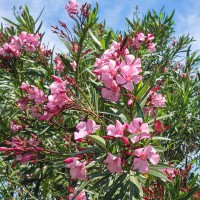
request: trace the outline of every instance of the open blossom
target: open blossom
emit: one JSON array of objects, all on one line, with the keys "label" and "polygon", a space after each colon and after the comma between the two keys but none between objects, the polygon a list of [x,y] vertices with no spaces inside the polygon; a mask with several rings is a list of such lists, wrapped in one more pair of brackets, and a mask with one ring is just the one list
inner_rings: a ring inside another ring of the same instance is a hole
[{"label": "open blossom", "polygon": [[164,107],[166,100],[164,96],[160,94],[154,93],[151,95],[151,104],[155,106],[156,107]]},{"label": "open blossom", "polygon": [[122,85],[127,89],[130,91],[132,91],[134,89],[133,82],[136,84],[139,83],[142,78],[143,77],[139,75],[138,76],[139,72],[137,68],[132,66],[132,67],[128,65],[127,65],[120,67],[120,70],[121,74],[118,74],[116,78],[118,84]]},{"label": "open blossom", "polygon": [[67,81],[63,81],[57,76],[53,76],[52,74],[52,79],[53,77],[54,81],[50,86],[51,92],[51,94],[57,94],[64,93],[66,92],[65,88],[67,84]]},{"label": "open blossom", "polygon": [[112,136],[117,138],[118,137],[124,137],[124,133],[126,125],[127,124],[122,125],[117,119],[116,122],[116,126],[112,125],[108,125],[107,129],[106,127],[107,134],[108,136]]},{"label": "open blossom", "polygon": [[131,123],[128,126],[128,131],[134,135],[136,136],[131,137],[131,141],[134,143],[135,143],[142,139],[149,138],[151,137],[151,134],[149,132],[148,125],[147,123],[143,123],[143,122],[142,118],[137,118],[133,119]]},{"label": "open blossom", "polygon": [[108,164],[107,165],[108,170],[112,173],[119,172],[117,173],[122,173],[123,171],[121,167],[121,158],[119,157],[117,157],[110,153],[108,153],[108,155],[106,159],[105,161],[104,159],[104,163]]},{"label": "open blossom", "polygon": [[79,139],[84,138],[93,133],[100,128],[100,125],[98,125],[95,123],[96,122],[90,119],[88,119],[87,122],[82,121],[82,122],[79,123],[76,127],[76,129],[80,132],[74,132],[74,138],[75,140]]},{"label": "open blossom", "polygon": [[112,81],[111,84],[112,84],[110,88],[102,88],[101,93],[103,98],[107,99],[112,102],[117,102],[119,100],[120,94],[120,88],[115,81]]},{"label": "open blossom", "polygon": [[160,156],[156,152],[154,148],[150,145],[144,148],[141,148],[137,149],[134,151],[134,155],[138,156],[136,157],[138,158],[134,158],[133,169],[136,170],[140,171],[142,173],[147,173],[149,170],[149,163],[148,165],[147,159],[149,159],[149,160],[153,165],[157,165],[159,161]]},{"label": "open blossom", "polygon": [[[74,200],[86,200],[87,198],[86,199],[86,194],[84,190],[82,190],[76,197]],[[78,188],[75,188],[74,192],[69,194],[69,200],[72,200],[74,196],[75,196],[78,191]]]},{"label": "open blossom", "polygon": [[46,95],[44,95],[44,92],[37,87],[35,86],[29,89],[29,99],[31,100],[33,100],[37,103],[35,104],[40,104],[44,102],[46,99]]},{"label": "open blossom", "polygon": [[80,162],[76,157],[72,157],[72,158],[65,159],[64,162],[67,163],[66,167],[69,168],[70,168],[70,174],[72,179],[87,180],[88,180],[87,173],[86,169],[85,168],[86,162]]},{"label": "open blossom", "polygon": [[66,12],[70,15],[79,13],[78,12],[78,2],[77,4],[76,0],[69,0],[69,2],[65,7],[65,9],[68,11]]}]

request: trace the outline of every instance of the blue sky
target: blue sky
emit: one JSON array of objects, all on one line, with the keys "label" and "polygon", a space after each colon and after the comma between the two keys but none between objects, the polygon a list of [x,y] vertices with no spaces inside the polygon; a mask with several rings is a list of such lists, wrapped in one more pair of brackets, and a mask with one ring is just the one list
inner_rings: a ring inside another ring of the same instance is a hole
[{"label": "blue sky", "polygon": [[[132,18],[136,5],[139,7],[141,17],[145,14],[148,9],[154,9],[159,11],[164,5],[166,13],[171,13],[175,8],[175,15],[174,19],[176,24],[175,28],[176,32],[176,37],[179,37],[180,35],[189,33],[192,36],[197,40],[193,46],[193,50],[200,49],[200,14],[199,10],[200,6],[200,0],[97,0],[99,7],[99,17],[100,21],[106,19],[108,27],[111,27],[115,30],[125,30],[126,26],[125,17]],[[64,50],[64,48],[57,36],[51,32],[51,25],[57,25],[59,20],[63,20],[67,24],[71,25],[72,21],[69,18],[64,8],[68,1],[60,0],[19,0],[0,0],[0,16],[7,17],[5,18],[13,19],[12,8],[14,6],[18,7],[21,5],[27,4],[30,9],[31,14],[36,18],[40,12],[43,7],[46,7],[40,20],[43,20],[43,31],[46,31],[46,35],[44,39],[44,43],[50,42],[51,47],[55,44],[58,49]],[[95,5],[96,0],[88,0],[87,2]],[[80,4],[86,2],[83,0],[77,0]]]}]

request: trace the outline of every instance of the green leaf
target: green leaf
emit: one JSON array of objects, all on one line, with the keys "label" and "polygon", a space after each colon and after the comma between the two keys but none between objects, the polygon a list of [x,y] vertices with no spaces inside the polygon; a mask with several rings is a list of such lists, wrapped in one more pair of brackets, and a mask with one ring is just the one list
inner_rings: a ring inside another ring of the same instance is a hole
[{"label": "green leaf", "polygon": [[99,45],[99,47],[103,48],[102,47],[100,41],[97,39],[91,31],[90,29],[89,31],[88,31],[93,40]]},{"label": "green leaf", "polygon": [[106,141],[101,137],[97,135],[89,135],[90,138],[96,143],[105,149],[106,149]]},{"label": "green leaf", "polygon": [[138,180],[134,172],[132,171],[130,171],[130,194],[129,199],[132,200],[136,198],[137,200],[138,198],[143,196],[143,191],[141,185]]},{"label": "green leaf", "polygon": [[149,168],[150,170],[147,174],[157,177],[158,177],[165,180],[170,181],[167,177],[168,176],[161,171],[157,169],[154,169],[151,165]]},{"label": "green leaf", "polygon": [[135,103],[137,111],[137,117],[141,117],[144,121],[144,117],[143,112],[139,103],[137,102],[139,101],[135,101]]},{"label": "green leaf", "polygon": [[114,181],[111,185],[112,186],[109,191],[108,191],[104,197],[104,199],[108,199],[107,200],[111,199],[111,198],[123,185],[123,183],[125,179],[127,176],[127,175],[126,173],[121,175],[115,180]]},{"label": "green leaf", "polygon": [[150,139],[155,140],[164,140],[171,141],[171,139],[169,138],[164,137],[160,136],[154,136]]},{"label": "green leaf", "polygon": [[105,45],[105,49],[108,49],[109,47],[112,36],[111,32],[110,30],[106,38]]},{"label": "green leaf", "polygon": [[141,99],[145,94],[147,91],[149,87],[150,83],[148,80],[143,87],[144,88],[141,88],[136,97],[137,99]]},{"label": "green leaf", "polygon": [[154,148],[156,151],[157,152],[163,152],[167,150],[167,148],[156,146],[154,146]]}]

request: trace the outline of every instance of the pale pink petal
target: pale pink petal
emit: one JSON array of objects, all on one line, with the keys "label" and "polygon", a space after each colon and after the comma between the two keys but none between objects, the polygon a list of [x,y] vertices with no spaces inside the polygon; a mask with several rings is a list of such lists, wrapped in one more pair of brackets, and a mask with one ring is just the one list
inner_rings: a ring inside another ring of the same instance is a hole
[{"label": "pale pink petal", "polygon": [[152,154],[150,153],[155,151],[153,147],[150,145],[148,145],[148,146],[144,148],[143,154],[147,155],[148,156],[150,154]]},{"label": "pale pink petal", "polygon": [[128,82],[122,86],[124,86],[124,88],[125,88],[132,92],[134,88],[133,85],[133,83],[132,82]]},{"label": "pale pink petal", "polygon": [[132,64],[135,59],[134,55],[126,55],[125,58],[127,64],[130,65]]},{"label": "pale pink petal", "polygon": [[125,77],[124,79],[121,75],[117,74],[116,79],[116,80],[118,84],[122,84],[126,83]]},{"label": "pale pink petal", "polygon": [[118,102],[119,100],[120,94],[118,90],[111,98],[110,96],[110,101],[113,102]]},{"label": "pale pink petal", "polygon": [[157,165],[159,161],[160,155],[158,154],[153,154],[149,156],[148,157],[148,158],[153,165]]},{"label": "pale pink petal", "polygon": [[133,145],[134,144],[140,140],[140,136],[134,136],[133,138],[132,136],[130,140],[132,141]]},{"label": "pale pink petal", "polygon": [[125,77],[128,75],[130,75],[130,66],[126,65],[124,66],[123,66],[120,68],[121,72],[121,74]]},{"label": "pale pink petal", "polygon": [[133,82],[136,84],[138,84],[142,78],[142,76],[140,75],[134,75],[132,78]]},{"label": "pale pink petal", "polygon": [[106,88],[102,88],[101,93],[103,98],[108,98],[113,94],[112,90]]},{"label": "pale pink petal", "polygon": [[107,134],[107,135],[112,136],[116,135],[115,134],[116,129],[114,125],[110,125],[106,128]]},{"label": "pale pink petal", "polygon": [[142,59],[138,58],[134,60],[133,66],[137,68],[141,69],[141,60]]},{"label": "pale pink petal", "polygon": [[86,130],[86,122],[82,121],[75,127],[80,131],[81,130]]},{"label": "pale pink petal", "polygon": [[74,132],[74,138],[75,140],[87,137],[89,134],[87,131],[82,130],[78,132]]},{"label": "pale pink petal", "polygon": [[134,152],[134,155],[137,155],[139,158],[143,153],[144,148],[138,148],[140,149],[136,149]]},{"label": "pale pink petal", "polygon": [[143,123],[140,128],[141,132],[143,133],[146,132],[144,133],[149,133],[148,126],[148,124],[147,123]]},{"label": "pale pink petal", "polygon": [[146,139],[151,137],[151,134],[147,133],[143,133],[139,135],[141,141],[141,139]]},{"label": "pale pink petal", "polygon": [[142,173],[147,173],[149,170],[149,165],[147,161],[145,160],[141,160],[139,169],[138,170]]}]

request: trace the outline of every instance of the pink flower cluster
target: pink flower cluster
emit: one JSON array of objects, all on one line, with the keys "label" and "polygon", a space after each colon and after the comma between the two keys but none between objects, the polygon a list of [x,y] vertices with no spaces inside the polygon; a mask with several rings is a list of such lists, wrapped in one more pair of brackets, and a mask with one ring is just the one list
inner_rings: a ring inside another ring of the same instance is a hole
[{"label": "pink flower cluster", "polygon": [[[141,172],[142,173],[147,173],[149,170],[149,165],[147,161],[148,158],[153,165],[157,165],[159,161],[160,156],[156,152],[154,148],[150,145],[144,148],[139,148],[134,151],[134,155],[138,157],[134,157],[133,164],[133,170],[137,170]],[[107,164],[107,169],[112,173],[121,173],[123,172],[122,167],[122,161],[121,157],[117,157],[110,153],[108,153],[107,159],[103,162]]]},{"label": "pink flower cluster", "polygon": [[107,135],[116,138],[121,138],[124,140],[122,141],[127,141],[127,139],[125,135],[125,130],[129,131],[133,136],[130,139],[134,144],[140,140],[143,139],[152,137],[151,136],[148,129],[148,124],[143,122],[142,118],[134,118],[130,124],[126,124],[126,122],[123,126],[117,119],[116,122],[116,126],[112,125],[108,125],[106,129],[107,133]]},{"label": "pink flower cluster", "polygon": [[54,80],[54,82],[50,85],[51,95],[48,96],[48,100],[47,105],[44,106],[44,110],[45,110],[43,115],[38,119],[41,120],[46,120],[48,121],[55,115],[63,109],[65,105],[69,105],[70,104],[72,100],[68,97],[66,93],[66,89],[67,81],[62,81],[59,77],[51,75]]},{"label": "pink flower cluster", "polygon": [[74,132],[74,139],[77,140],[84,138],[93,133],[100,128],[100,125],[96,125],[95,121],[94,121],[90,119],[88,119],[87,122],[82,121],[82,122],[79,123],[76,127],[76,129],[80,132]]},{"label": "pink flower cluster", "polygon": [[55,65],[53,69],[55,70],[60,74],[64,69],[64,65],[59,55],[57,55],[54,60]]},{"label": "pink flower cluster", "polygon": [[39,118],[42,114],[41,115],[41,110],[40,105],[47,101],[47,95],[43,94],[45,93],[37,87],[36,86],[32,86],[28,83],[30,82],[23,82],[20,88],[23,92],[24,90],[26,94],[22,99],[17,100],[18,107],[25,111],[28,109],[30,109],[30,113],[32,117],[34,117]]},{"label": "pink flower cluster", "polygon": [[[124,144],[128,144],[128,138],[126,138],[126,134],[125,131],[128,131],[131,135],[130,140],[131,140],[133,144],[137,143],[139,140],[152,137],[151,136],[149,132],[148,125],[147,123],[143,123],[143,120],[140,118],[134,118],[130,124],[124,124],[122,125],[117,119],[116,122],[116,126],[112,125],[108,125],[106,129],[108,137],[109,136],[115,138],[122,138],[122,140]],[[156,153],[155,149],[151,146],[150,145],[144,148],[140,148],[135,150],[134,155],[137,156],[134,160],[133,168],[134,170],[138,170],[142,173],[145,173],[149,171],[149,166],[147,160],[148,159],[149,159],[151,163],[155,165],[158,164],[159,158],[159,154]],[[105,161],[103,162],[107,164],[107,166],[108,170],[112,173],[119,172],[117,173],[122,173],[122,169],[121,164],[122,162],[121,157],[117,157],[110,153],[108,153],[108,155]]]},{"label": "pink flower cluster", "polygon": [[154,43],[151,41],[155,39],[155,38],[153,34],[149,34],[149,32],[145,37],[144,33],[138,32],[134,38],[132,40],[132,45],[135,49],[139,49],[142,44],[147,44],[148,51],[151,53],[155,52],[156,50],[155,43]]},{"label": "pink flower cluster", "polygon": [[[97,75],[97,76],[103,83],[104,87],[101,91],[102,95],[103,98],[107,99],[112,102],[117,102],[119,99],[121,86],[123,86],[127,91],[132,92],[134,88],[134,84],[138,84],[142,78],[142,76],[138,74],[142,71],[141,66],[141,62],[140,58],[135,58],[133,55],[129,54],[129,52],[127,48],[122,51],[120,50],[121,46],[121,43],[118,43],[114,41],[111,45],[109,49],[104,52],[100,59],[96,59],[95,65],[96,69],[92,72]],[[124,59],[123,57],[125,57],[125,61]]]},{"label": "pink flower cluster", "polygon": [[44,150],[40,147],[38,147],[39,143],[39,142],[34,135],[32,135],[32,139],[28,140],[25,138],[20,138],[17,136],[12,138],[12,141],[4,141],[5,144],[11,146],[10,148],[4,147],[0,147],[0,151],[7,153],[5,154],[9,154],[12,156],[16,156],[16,161],[18,161],[22,163],[22,164],[26,164],[27,162],[32,161],[33,163],[37,161],[37,156],[38,152]]},{"label": "pink flower cluster", "polygon": [[86,162],[81,162],[75,157],[71,157],[73,158],[68,158],[63,161],[68,164],[65,166],[68,168],[70,168],[70,174],[72,179],[87,180],[88,180],[87,173],[86,169],[85,168]]},{"label": "pink flower cluster", "polygon": [[29,53],[33,53],[40,44],[40,34],[31,34],[24,31],[22,32],[21,32],[19,36],[14,36],[10,38],[10,43],[4,43],[2,48],[1,46],[0,49],[0,55],[2,55],[4,57],[8,56],[9,57],[18,56],[16,57],[20,56],[23,50],[29,52]]},{"label": "pink flower cluster", "polygon": [[74,14],[78,14],[78,6],[79,4],[75,1],[77,0],[69,0],[69,2],[65,7],[65,8],[67,12],[70,16]]}]

